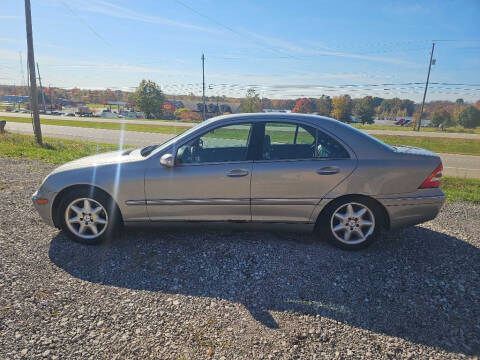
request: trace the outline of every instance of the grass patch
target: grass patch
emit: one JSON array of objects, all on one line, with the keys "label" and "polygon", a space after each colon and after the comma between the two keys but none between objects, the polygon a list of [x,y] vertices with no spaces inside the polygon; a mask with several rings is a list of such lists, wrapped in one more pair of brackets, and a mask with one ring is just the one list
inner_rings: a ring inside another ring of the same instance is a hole
[{"label": "grass patch", "polygon": [[419,147],[435,152],[457,154],[476,155],[480,155],[480,140],[444,138],[439,138],[407,136],[373,135],[378,139],[390,145],[401,145]]},{"label": "grass patch", "polygon": [[[349,124],[357,129],[364,130],[378,130],[401,131],[414,131],[412,126],[408,126],[404,127],[400,126],[388,125],[382,125],[364,124],[366,125],[358,124]],[[447,127],[443,132],[440,128],[432,127],[422,127],[420,132],[434,132],[457,133],[463,133],[480,134],[480,128],[470,129],[466,129],[462,127]]]},{"label": "grass patch", "polygon": [[461,201],[470,202],[476,204],[480,204],[480,179],[472,179],[452,177],[443,177],[441,187],[444,193],[446,194],[447,202]]},{"label": "grass patch", "polygon": [[[178,134],[188,129],[188,126],[180,126],[182,127],[159,125],[131,124],[127,124],[107,122],[103,122],[94,120],[88,121],[67,120],[57,119],[41,119],[41,124],[48,125],[65,126],[89,128],[120,130],[144,132],[170,134]],[[8,118],[2,117],[0,120],[5,120],[8,122],[31,123],[31,118]]]},{"label": "grass patch", "polygon": [[0,135],[0,156],[6,158],[35,159],[41,160],[47,163],[56,164],[60,164],[90,155],[110,151],[118,150],[118,146],[114,145],[106,144],[46,138],[45,137],[43,146],[39,146],[35,141],[34,136],[7,133]]}]

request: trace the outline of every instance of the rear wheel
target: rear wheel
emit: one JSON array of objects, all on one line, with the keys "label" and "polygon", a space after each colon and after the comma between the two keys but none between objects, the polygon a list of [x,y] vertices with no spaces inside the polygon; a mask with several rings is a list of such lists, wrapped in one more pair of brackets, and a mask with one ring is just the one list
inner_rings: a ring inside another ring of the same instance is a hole
[{"label": "rear wheel", "polygon": [[326,235],[328,241],[332,244],[340,248],[348,250],[356,250],[364,248],[368,246],[375,241],[383,225],[382,212],[377,203],[371,199],[354,197],[347,198],[336,200],[327,205],[323,216],[319,223],[321,232]]},{"label": "rear wheel", "polygon": [[85,244],[97,244],[114,234],[118,227],[120,222],[119,212],[117,207],[110,197],[98,191],[93,191],[85,189],[79,189],[68,193],[63,197],[60,203],[58,217],[60,219],[62,229],[75,241]]}]

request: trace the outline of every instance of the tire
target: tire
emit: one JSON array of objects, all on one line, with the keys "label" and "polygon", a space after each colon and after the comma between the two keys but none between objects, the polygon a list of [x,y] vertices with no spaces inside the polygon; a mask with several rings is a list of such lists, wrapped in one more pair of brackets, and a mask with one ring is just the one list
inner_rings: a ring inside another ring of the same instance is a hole
[{"label": "tire", "polygon": [[331,202],[327,205],[320,218],[318,224],[317,229],[324,238],[331,244],[339,248],[346,250],[358,250],[363,249],[369,246],[376,240],[383,229],[385,223],[382,209],[374,200],[365,197],[349,196]]},{"label": "tire", "polygon": [[121,224],[121,217],[119,209],[113,200],[106,194],[98,190],[97,189],[75,189],[66,193],[62,198],[59,203],[57,216],[60,222],[61,229],[74,241],[82,244],[91,245],[99,244],[115,235]]}]

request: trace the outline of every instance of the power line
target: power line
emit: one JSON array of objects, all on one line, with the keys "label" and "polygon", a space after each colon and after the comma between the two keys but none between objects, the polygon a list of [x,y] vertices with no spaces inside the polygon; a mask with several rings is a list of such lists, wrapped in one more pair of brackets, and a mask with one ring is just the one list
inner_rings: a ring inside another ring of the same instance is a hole
[{"label": "power line", "polygon": [[76,17],[81,22],[98,38],[110,47],[112,47],[112,45],[99,34],[86,20],[77,13],[68,5],[62,0],[59,0],[66,9]]},{"label": "power line", "polygon": [[[224,28],[233,33],[249,41],[251,41],[258,45],[259,45],[263,48],[267,48],[277,53],[283,54],[285,53],[273,47],[267,46],[262,42],[259,41],[253,37],[240,32],[236,30],[231,27],[226,25],[211,17],[202,13],[190,6],[179,0],[174,0],[174,1],[196,14],[206,19],[219,26]],[[286,56],[291,58],[295,58],[295,56],[287,54]]]}]

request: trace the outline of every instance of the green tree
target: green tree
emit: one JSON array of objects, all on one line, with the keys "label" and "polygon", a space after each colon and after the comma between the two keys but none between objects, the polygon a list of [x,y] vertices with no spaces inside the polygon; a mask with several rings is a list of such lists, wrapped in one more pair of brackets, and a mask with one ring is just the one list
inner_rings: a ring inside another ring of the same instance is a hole
[{"label": "green tree", "polygon": [[362,124],[370,124],[374,122],[373,117],[375,114],[375,110],[373,98],[371,96],[367,96],[354,102],[354,109],[353,111],[355,116],[356,116],[361,120]]},{"label": "green tree", "polygon": [[162,107],[165,98],[163,93],[158,85],[154,81],[144,79],[140,83],[135,94],[135,101],[139,109],[144,112],[147,118],[151,118],[153,114],[160,114],[162,111]]},{"label": "green tree", "polygon": [[333,117],[338,120],[344,122],[348,122],[350,121],[350,117],[352,113],[352,101],[349,95],[344,95],[342,96],[334,97],[332,101],[333,105]]},{"label": "green tree", "polygon": [[316,103],[316,110],[318,114],[318,115],[325,116],[330,116],[330,113],[331,115],[333,109],[332,100],[329,96],[323,95],[320,98],[315,101]]},{"label": "green tree", "polygon": [[239,111],[245,113],[250,113],[259,112],[261,109],[261,101],[258,94],[256,94],[256,92],[254,88],[249,88],[247,91],[246,98],[242,99],[240,104]]},{"label": "green tree", "polygon": [[454,124],[451,114],[447,110],[446,108],[442,107],[435,109],[432,114],[431,120],[433,125],[437,127],[441,127],[443,131],[446,127],[450,126],[453,126]]},{"label": "green tree", "polygon": [[480,126],[480,110],[473,106],[467,106],[461,113],[459,117],[458,123],[465,128],[476,128],[474,127]]}]

